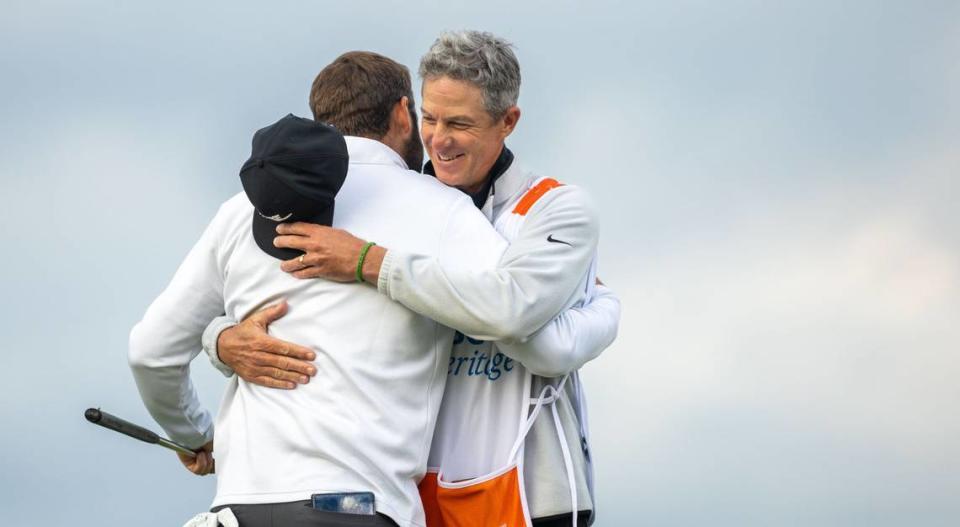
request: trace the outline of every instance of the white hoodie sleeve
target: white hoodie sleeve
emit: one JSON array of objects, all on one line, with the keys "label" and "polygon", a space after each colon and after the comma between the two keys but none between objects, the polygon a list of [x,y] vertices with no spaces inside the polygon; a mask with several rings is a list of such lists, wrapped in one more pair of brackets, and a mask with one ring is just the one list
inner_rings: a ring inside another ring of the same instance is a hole
[{"label": "white hoodie sleeve", "polygon": [[[479,270],[446,265],[443,256],[436,258],[390,250],[386,254],[377,285],[381,292],[419,313],[473,337],[486,340],[524,340],[583,295],[579,287],[595,254],[598,241],[598,222],[594,207],[585,192],[575,186],[562,186],[549,191],[531,208],[518,236],[504,252],[495,269]],[[449,240],[442,245],[442,250],[463,245]],[[483,251],[483,243],[475,249]]]},{"label": "white hoodie sleeve", "polygon": [[223,312],[223,268],[218,261],[218,228],[223,210],[222,208],[182,263],[168,286],[148,308],[143,318],[131,331],[128,358],[138,388],[145,405],[152,416],[173,440],[196,449],[213,438],[213,426],[210,413],[201,406],[190,377],[189,364],[200,351],[200,337],[208,322]]},{"label": "white hoodie sleeve", "polygon": [[585,305],[572,307],[564,311],[525,341],[498,342],[497,347],[508,356],[520,362],[534,374],[549,377],[558,377],[578,369],[601,354],[615,340],[618,330],[621,310],[619,298],[608,288],[599,284]]}]

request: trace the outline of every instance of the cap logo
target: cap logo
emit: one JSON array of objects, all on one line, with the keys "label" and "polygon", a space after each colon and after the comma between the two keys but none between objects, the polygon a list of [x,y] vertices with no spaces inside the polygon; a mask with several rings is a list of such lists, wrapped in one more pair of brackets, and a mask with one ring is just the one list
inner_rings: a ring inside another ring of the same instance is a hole
[{"label": "cap logo", "polygon": [[257,209],[257,213],[263,218],[277,222],[282,222],[291,217],[293,213],[290,213],[285,216],[281,216],[278,214],[271,216],[267,216],[263,214]]}]

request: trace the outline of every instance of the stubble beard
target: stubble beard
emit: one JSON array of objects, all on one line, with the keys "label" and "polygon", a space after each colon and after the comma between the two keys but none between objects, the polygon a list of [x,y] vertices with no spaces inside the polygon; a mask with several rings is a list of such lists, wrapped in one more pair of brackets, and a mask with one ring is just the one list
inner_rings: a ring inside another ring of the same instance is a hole
[{"label": "stubble beard", "polygon": [[402,157],[407,164],[408,168],[417,172],[422,172],[424,152],[423,151],[423,145],[420,138],[419,128],[417,123],[415,111],[411,107],[411,118],[412,126],[411,133],[406,142],[403,148],[404,151]]}]

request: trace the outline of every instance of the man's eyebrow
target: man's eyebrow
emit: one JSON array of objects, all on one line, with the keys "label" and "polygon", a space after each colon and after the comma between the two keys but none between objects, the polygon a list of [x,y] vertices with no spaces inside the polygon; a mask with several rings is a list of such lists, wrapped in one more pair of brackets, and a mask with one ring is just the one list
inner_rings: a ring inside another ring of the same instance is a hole
[{"label": "man's eyebrow", "polygon": [[[444,121],[451,122],[456,122],[468,124],[474,124],[475,120],[471,117],[466,115],[455,115],[444,118]],[[429,118],[434,118],[431,112],[422,107],[421,107],[420,111],[422,116]]]},{"label": "man's eyebrow", "polygon": [[446,121],[451,122],[456,122],[470,124],[474,124],[474,118],[464,115],[456,115],[452,116],[446,118]]}]

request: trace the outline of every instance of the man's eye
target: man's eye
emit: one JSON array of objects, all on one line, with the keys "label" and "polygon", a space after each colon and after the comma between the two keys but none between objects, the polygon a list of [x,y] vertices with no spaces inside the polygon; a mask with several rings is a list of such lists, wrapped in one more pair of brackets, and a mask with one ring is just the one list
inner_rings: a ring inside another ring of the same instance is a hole
[{"label": "man's eye", "polygon": [[469,128],[470,125],[466,123],[456,122],[452,122],[448,124],[450,127],[455,129],[462,130]]}]

